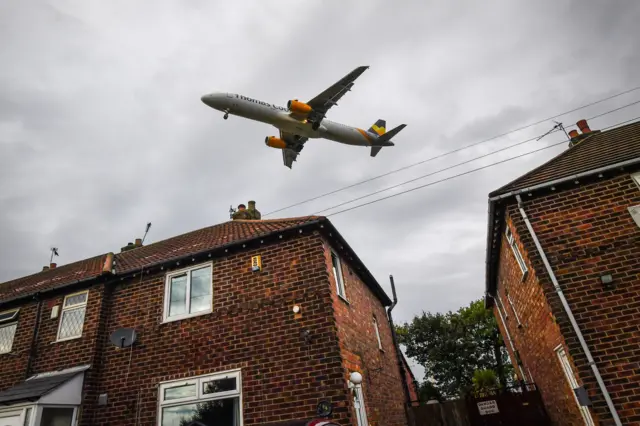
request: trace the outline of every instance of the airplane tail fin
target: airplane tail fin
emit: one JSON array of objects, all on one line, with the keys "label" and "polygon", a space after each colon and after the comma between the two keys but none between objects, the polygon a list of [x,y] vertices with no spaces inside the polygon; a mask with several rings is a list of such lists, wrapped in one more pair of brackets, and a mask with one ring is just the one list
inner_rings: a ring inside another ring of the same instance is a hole
[{"label": "airplane tail fin", "polygon": [[382,119],[378,119],[368,130],[368,132],[372,133],[378,136],[379,136],[383,135],[386,131],[386,121]]},{"label": "airplane tail fin", "polygon": [[[371,157],[375,157],[384,146],[394,146],[394,143],[390,141],[390,140],[407,126],[405,124],[401,124],[388,132],[384,132],[380,133],[376,141],[374,146],[371,147]],[[372,126],[372,130],[373,129],[376,125]],[[382,120],[378,120],[379,121],[385,122]]]}]

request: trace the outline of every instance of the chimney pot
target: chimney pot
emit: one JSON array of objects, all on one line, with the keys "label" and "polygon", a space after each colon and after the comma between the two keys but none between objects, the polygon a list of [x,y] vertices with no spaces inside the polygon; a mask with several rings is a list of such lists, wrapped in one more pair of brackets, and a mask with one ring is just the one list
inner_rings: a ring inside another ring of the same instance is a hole
[{"label": "chimney pot", "polygon": [[581,132],[584,134],[590,133],[591,131],[585,119],[582,119],[576,123]]},{"label": "chimney pot", "polygon": [[573,139],[579,136],[579,132],[576,130],[571,130],[569,133],[570,138]]},{"label": "chimney pot", "polygon": [[45,266],[47,265],[43,266],[43,267],[42,271],[46,271],[49,270],[49,266]]},{"label": "chimney pot", "polygon": [[135,241],[135,246],[137,247],[141,247],[142,245],[142,239],[140,238],[136,238]]},{"label": "chimney pot", "polygon": [[50,264],[49,268],[51,269],[55,269],[57,265],[56,263],[50,263]]}]

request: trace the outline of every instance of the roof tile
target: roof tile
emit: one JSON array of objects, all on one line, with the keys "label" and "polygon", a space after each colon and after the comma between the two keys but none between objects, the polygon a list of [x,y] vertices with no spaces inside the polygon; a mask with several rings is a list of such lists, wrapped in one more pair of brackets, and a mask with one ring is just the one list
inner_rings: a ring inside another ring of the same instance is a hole
[{"label": "roof tile", "polygon": [[266,220],[235,220],[190,232],[148,245],[120,253],[116,255],[116,270],[118,274],[130,272],[146,266],[213,249],[236,242],[254,239],[275,232],[281,231],[323,219],[319,216],[304,216],[306,217]]},{"label": "roof tile", "polygon": [[632,123],[609,130],[593,134],[576,145],[563,152],[544,164],[493,192],[489,194],[490,197],[568,177],[581,173],[640,157],[640,120]]},{"label": "roof tile", "polygon": [[14,298],[31,294],[56,287],[63,286],[81,280],[94,278],[102,274],[107,255],[106,254],[61,266],[0,284],[0,302],[4,302]]}]

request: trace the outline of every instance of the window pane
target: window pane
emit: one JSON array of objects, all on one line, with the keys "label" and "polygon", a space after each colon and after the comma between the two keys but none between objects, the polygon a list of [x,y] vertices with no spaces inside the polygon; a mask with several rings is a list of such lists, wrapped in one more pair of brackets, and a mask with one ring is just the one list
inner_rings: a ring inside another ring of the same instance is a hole
[{"label": "window pane", "polygon": [[67,338],[80,336],[82,332],[86,306],[81,307],[67,310],[62,312],[62,316],[60,328],[59,339],[63,339]]},{"label": "window pane", "polygon": [[207,267],[207,268],[198,269],[191,272],[191,307],[190,312],[197,312],[210,309],[211,301],[211,268]]},{"label": "window pane", "polygon": [[6,353],[11,351],[13,341],[17,325],[18,324],[11,324],[11,325],[0,327],[0,353]]},{"label": "window pane", "polygon": [[85,303],[87,299],[87,293],[81,293],[83,294],[78,294],[67,298],[65,301],[64,305],[65,307],[78,304]]},{"label": "window pane", "polygon": [[40,426],[71,426],[73,417],[73,408],[62,408],[46,407],[43,409],[42,416]]},{"label": "window pane", "polygon": [[171,279],[170,290],[170,297],[169,316],[177,315],[186,313],[186,295],[187,275],[182,275]]},{"label": "window pane", "polygon": [[23,426],[29,426],[30,424],[31,415],[32,411],[32,407],[31,409],[30,407],[25,410],[25,417],[24,421]]},{"label": "window pane", "polygon": [[203,394],[210,394],[220,392],[232,391],[236,390],[236,378],[235,377],[231,378],[227,378],[215,380],[203,383]]},{"label": "window pane", "polygon": [[238,398],[228,398],[213,401],[209,401],[197,404],[188,404],[171,407],[166,407],[162,409],[162,426],[183,426],[192,421],[198,421],[207,425],[218,426],[239,426],[238,415]]},{"label": "window pane", "polygon": [[16,310],[14,311],[8,311],[0,313],[0,322],[9,321],[14,319],[17,317],[18,311]]},{"label": "window pane", "polygon": [[168,388],[164,390],[164,399],[167,400],[177,399],[189,397],[196,397],[196,384],[185,384],[185,385]]}]

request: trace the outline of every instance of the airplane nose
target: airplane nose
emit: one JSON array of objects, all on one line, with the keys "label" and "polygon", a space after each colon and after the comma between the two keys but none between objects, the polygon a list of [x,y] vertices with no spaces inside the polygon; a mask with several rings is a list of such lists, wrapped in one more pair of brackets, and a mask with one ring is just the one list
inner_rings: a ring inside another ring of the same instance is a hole
[{"label": "airplane nose", "polygon": [[206,94],[201,97],[201,101],[205,104],[215,109],[224,108],[224,103],[226,99],[224,94],[214,93],[209,93],[211,94]]}]

